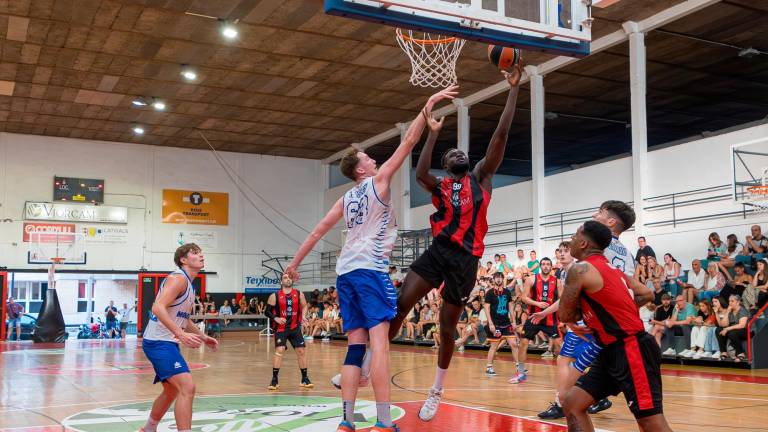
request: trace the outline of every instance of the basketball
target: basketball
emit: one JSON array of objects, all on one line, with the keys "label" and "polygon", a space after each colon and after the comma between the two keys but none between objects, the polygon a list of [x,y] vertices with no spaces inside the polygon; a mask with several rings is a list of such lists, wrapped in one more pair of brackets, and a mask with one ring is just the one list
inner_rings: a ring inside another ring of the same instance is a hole
[{"label": "basketball", "polygon": [[500,70],[508,71],[519,62],[521,55],[520,49],[493,45],[489,45],[488,50],[488,58],[491,63]]}]

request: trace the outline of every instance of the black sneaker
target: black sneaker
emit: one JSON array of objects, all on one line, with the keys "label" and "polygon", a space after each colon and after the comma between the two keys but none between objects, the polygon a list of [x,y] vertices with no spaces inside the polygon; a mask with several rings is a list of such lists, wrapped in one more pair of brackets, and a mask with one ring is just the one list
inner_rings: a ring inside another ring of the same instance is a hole
[{"label": "black sneaker", "polygon": [[608,409],[612,407],[612,403],[610,400],[606,399],[602,399],[594,404],[588,408],[587,412],[590,414],[595,414]]},{"label": "black sneaker", "polygon": [[551,403],[548,409],[538,414],[538,417],[542,419],[558,419],[564,417],[564,413],[562,407],[553,402]]},{"label": "black sneaker", "polygon": [[273,378],[270,384],[267,388],[268,390],[273,391],[278,390],[279,388],[278,380],[277,378]]},{"label": "black sneaker", "polygon": [[314,386],[313,382],[312,384],[308,377],[306,377],[301,380],[300,387],[309,389],[314,387]]}]

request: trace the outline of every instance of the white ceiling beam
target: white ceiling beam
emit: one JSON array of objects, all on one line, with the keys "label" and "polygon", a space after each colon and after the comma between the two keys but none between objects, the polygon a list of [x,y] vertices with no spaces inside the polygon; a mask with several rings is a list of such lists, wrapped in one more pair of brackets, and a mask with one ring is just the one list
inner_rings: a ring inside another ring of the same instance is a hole
[{"label": "white ceiling beam", "polygon": [[[710,6],[720,2],[722,0],[688,0],[661,11],[636,23],[641,32],[647,32],[660,27]],[[622,29],[601,37],[590,44],[590,55],[605,50],[628,40],[628,34]],[[463,104],[470,106],[502,93],[508,89],[508,83],[504,80],[463,98]],[[537,66],[540,74],[544,75],[576,62],[581,59],[565,56],[559,56]],[[393,128],[354,145],[363,150],[393,138],[400,135],[397,126]],[[455,105],[451,104],[433,112],[437,118],[456,113],[457,109]],[[323,160],[323,163],[330,163],[340,159],[346,150],[342,150]],[[521,80],[521,84],[529,81],[528,75],[524,74]]]}]

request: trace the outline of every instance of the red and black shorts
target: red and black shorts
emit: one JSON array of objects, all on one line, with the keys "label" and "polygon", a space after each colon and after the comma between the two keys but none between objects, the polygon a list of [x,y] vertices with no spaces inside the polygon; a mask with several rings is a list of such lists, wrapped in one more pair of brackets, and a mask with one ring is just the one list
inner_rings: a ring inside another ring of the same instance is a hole
[{"label": "red and black shorts", "polygon": [[275,347],[287,347],[287,343],[290,342],[293,349],[305,347],[305,343],[300,327],[296,327],[298,328],[292,330],[288,329],[281,332],[275,332],[274,336],[275,338]]},{"label": "red and black shorts", "polygon": [[496,327],[496,334],[490,330],[489,326],[484,326],[487,338],[490,341],[496,341],[505,338],[515,337],[516,335],[514,331],[514,326],[511,325],[503,327]]},{"label": "red and black shorts", "polygon": [[604,347],[587,373],[577,380],[576,386],[587,392],[597,401],[612,395],[623,393],[630,409],[636,419],[643,418],[663,413],[662,396],[662,383],[660,370],[661,354],[659,347],[654,338],[645,331]]},{"label": "red and black shorts", "polygon": [[479,258],[444,240],[435,239],[429,248],[417,259],[410,266],[411,270],[430,283],[435,289],[444,283],[444,287],[441,293],[443,300],[453,305],[464,307],[469,300],[469,296],[475,286]]}]

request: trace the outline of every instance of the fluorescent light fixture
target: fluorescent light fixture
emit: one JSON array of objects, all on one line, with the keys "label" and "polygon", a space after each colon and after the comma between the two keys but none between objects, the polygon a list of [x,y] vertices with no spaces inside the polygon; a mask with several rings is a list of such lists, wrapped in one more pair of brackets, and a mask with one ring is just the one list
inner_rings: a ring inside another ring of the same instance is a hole
[{"label": "fluorescent light fixture", "polygon": [[236,38],[238,35],[238,31],[234,24],[223,20],[221,28],[221,32],[224,37],[231,40]]},{"label": "fluorescent light fixture", "polygon": [[138,125],[134,125],[132,129],[135,134],[138,135],[143,135],[145,132],[145,130],[142,126]]},{"label": "fluorescent light fixture", "polygon": [[158,99],[154,99],[152,104],[153,108],[157,111],[163,111],[166,109],[166,105],[163,101]]},{"label": "fluorescent light fixture", "polygon": [[181,74],[185,80],[189,81],[193,81],[197,79],[197,75],[195,71],[191,68],[190,69],[189,65],[183,64],[182,67]]},{"label": "fluorescent light fixture", "polygon": [[135,106],[146,106],[147,104],[147,103],[143,97],[138,97],[131,101],[131,103]]}]

